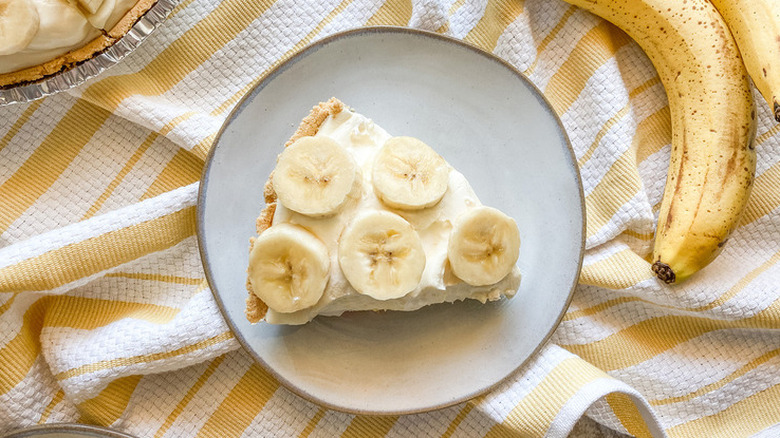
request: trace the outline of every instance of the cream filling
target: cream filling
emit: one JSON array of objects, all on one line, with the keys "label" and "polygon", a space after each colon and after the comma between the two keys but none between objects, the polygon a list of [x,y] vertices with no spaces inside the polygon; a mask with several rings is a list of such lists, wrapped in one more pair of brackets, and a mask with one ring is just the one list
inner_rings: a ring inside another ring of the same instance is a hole
[{"label": "cream filling", "polygon": [[[304,324],[318,315],[337,316],[346,311],[357,311],[382,309],[408,311],[415,310],[430,304],[459,301],[469,298],[483,302],[497,300],[502,296],[513,297],[519,287],[520,273],[517,267],[501,281],[493,285],[476,287],[466,284],[451,274],[447,261],[447,246],[453,223],[456,217],[467,210],[482,205],[463,174],[450,167],[448,189],[440,202],[432,207],[417,211],[407,211],[392,209],[383,204],[374,193],[371,181],[371,165],[378,150],[391,135],[368,119],[347,109],[323,121],[316,136],[329,136],[343,146],[354,156],[360,170],[359,187],[360,194],[353,197],[337,215],[325,218],[313,218],[291,211],[278,202],[272,224],[291,223],[301,225],[319,237],[327,247],[331,265],[329,282],[320,300],[312,307],[292,313],[282,313],[269,309],[265,319],[271,324]],[[402,298],[383,301],[358,293],[345,278],[338,261],[338,243],[341,232],[358,212],[371,209],[390,211],[406,218],[419,234],[426,257],[426,264],[418,287]]]},{"label": "cream filling", "polygon": [[82,47],[102,34],[101,29],[111,29],[135,4],[137,0],[105,0],[95,14],[87,14],[87,17],[75,6],[64,0],[30,0],[38,11],[40,22],[38,31],[26,48],[18,52],[0,57],[0,73],[8,73],[45,63],[71,51]]},{"label": "cream filling", "polygon": [[95,13],[87,17],[89,21],[94,27],[106,30],[107,31],[113,28],[121,19],[135,4],[137,0],[103,0],[103,2]]}]

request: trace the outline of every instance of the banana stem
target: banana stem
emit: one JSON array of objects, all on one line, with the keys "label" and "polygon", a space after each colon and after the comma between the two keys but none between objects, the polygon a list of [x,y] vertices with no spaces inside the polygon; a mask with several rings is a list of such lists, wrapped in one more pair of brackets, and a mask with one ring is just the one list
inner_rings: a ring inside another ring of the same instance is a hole
[{"label": "banana stem", "polygon": [[776,101],[774,101],[774,117],[777,122],[780,122],[780,103],[779,103]]},{"label": "banana stem", "polygon": [[668,264],[664,263],[659,260],[652,264],[652,269],[653,271],[659,279],[663,281],[667,284],[675,283],[676,279],[676,275],[672,269]]}]

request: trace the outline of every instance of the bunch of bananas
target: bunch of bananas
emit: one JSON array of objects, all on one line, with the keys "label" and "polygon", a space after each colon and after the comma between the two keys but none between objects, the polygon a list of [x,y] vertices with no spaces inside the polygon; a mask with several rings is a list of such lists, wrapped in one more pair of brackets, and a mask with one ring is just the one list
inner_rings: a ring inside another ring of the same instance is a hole
[{"label": "bunch of bananas", "polygon": [[681,282],[710,263],[719,253],[739,221],[746,206],[755,173],[756,159],[753,142],[755,136],[756,116],[748,75],[771,107],[776,119],[780,122],[780,35],[780,0],[565,0],[611,22],[631,36],[647,54],[656,69],[668,95],[672,126],[671,158],[654,243],[652,269],[661,280],[667,283]]}]

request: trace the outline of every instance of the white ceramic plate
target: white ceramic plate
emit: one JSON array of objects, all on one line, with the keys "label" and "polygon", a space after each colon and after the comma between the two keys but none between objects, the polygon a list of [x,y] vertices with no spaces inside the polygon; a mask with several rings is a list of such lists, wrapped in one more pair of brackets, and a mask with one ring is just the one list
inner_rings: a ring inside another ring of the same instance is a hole
[{"label": "white ceramic plate", "polygon": [[[537,89],[515,70],[497,58],[454,40],[429,33],[397,28],[369,28],[340,33],[312,45],[270,73],[240,102],[225,124],[211,152],[201,182],[198,210],[198,232],[203,262],[210,285],[228,323],[247,350],[288,388],[306,398],[331,408],[354,413],[395,414],[420,412],[448,406],[482,394],[516,371],[542,346],[559,322],[568,305],[581,265],[584,243],[584,207],[580,179],[570,145],[557,117]],[[523,239],[518,264],[523,276],[520,290],[514,298],[484,305],[472,301],[431,306],[416,312],[358,312],[336,317],[320,317],[303,326],[250,325],[244,315],[248,239],[255,234],[255,219],[261,210],[263,186],[283,145],[312,106],[334,95],[393,134],[421,137],[467,178],[484,204],[499,208],[516,219]]]},{"label": "white ceramic plate", "polygon": [[131,436],[115,430],[85,424],[65,423],[53,423],[21,429],[14,431],[2,436],[2,438],[134,438]]}]

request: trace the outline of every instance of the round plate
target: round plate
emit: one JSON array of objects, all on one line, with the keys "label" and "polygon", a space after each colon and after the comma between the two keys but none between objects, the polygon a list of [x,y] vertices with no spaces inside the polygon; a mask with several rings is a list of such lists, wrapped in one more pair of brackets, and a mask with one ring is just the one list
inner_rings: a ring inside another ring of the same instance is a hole
[{"label": "round plate", "polygon": [[[269,73],[237,106],[224,125],[207,160],[200,187],[198,211],[198,236],[207,278],[225,318],[244,347],[289,389],[308,399],[337,410],[367,414],[400,414],[421,412],[456,404],[486,392],[522,366],[548,339],[567,308],[579,273],[584,249],[584,207],[581,183],[571,147],[561,123],[539,91],[507,63],[461,42],[434,34],[407,29],[381,27],[360,29],[337,34],[313,44]],[[394,135],[415,136],[434,146],[447,161],[465,175],[484,205],[497,207],[517,220],[522,241],[518,265],[524,277],[516,297],[484,305],[474,301],[435,305],[413,312],[353,312],[337,317],[319,317],[304,326],[250,325],[244,317],[249,237],[255,235],[255,220],[263,207],[263,187],[284,144],[313,105],[335,96]]]},{"label": "round plate", "polygon": [[82,424],[60,423],[52,423],[23,429],[11,432],[7,435],[3,435],[3,438],[132,438],[134,437],[118,431],[95,426]]}]

